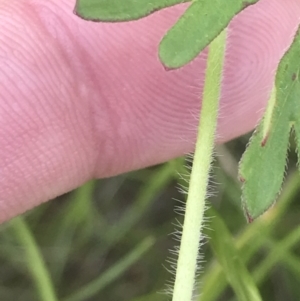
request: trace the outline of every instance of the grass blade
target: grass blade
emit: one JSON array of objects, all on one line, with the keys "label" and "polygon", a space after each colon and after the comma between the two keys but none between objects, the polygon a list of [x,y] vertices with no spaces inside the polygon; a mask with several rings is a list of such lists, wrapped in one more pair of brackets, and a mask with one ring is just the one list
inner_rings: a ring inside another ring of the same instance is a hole
[{"label": "grass blade", "polygon": [[231,285],[239,301],[263,301],[256,286],[251,276],[246,267],[240,258],[238,251],[235,246],[232,238],[228,229],[226,225],[216,212],[211,208],[208,212],[211,219],[210,223],[210,227],[212,227],[213,231],[210,231],[210,238],[209,242],[219,262],[222,266],[225,274],[228,281]]},{"label": "grass blade", "polygon": [[70,296],[64,299],[64,301],[83,301],[87,300],[93,296],[116,279],[122,275],[127,269],[141,258],[144,254],[146,252],[152,247],[155,241],[153,237],[148,237],[132,251],[113,266],[109,270],[105,272],[98,278],[92,281],[88,284],[77,291]]},{"label": "grass blade", "polygon": [[25,222],[22,217],[17,217],[10,222],[10,226],[14,233],[20,245],[24,250],[27,266],[31,274],[33,280],[38,292],[39,296],[39,300],[44,301],[58,301],[55,292],[51,279],[50,275],[47,268],[42,255],[36,242],[30,230]]}]

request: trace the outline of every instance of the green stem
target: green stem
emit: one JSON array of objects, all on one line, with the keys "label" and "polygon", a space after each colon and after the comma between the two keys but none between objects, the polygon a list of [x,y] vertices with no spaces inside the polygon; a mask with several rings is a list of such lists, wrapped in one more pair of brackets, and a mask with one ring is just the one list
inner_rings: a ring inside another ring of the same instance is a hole
[{"label": "green stem", "polygon": [[187,301],[192,299],[195,275],[197,268],[197,262],[199,246],[199,238],[201,238],[201,232],[205,207],[205,202],[212,158],[213,156],[213,150],[217,121],[223,69],[226,44],[226,29],[210,44],[207,62],[207,67],[204,87],[202,101],[202,106],[198,130],[198,134],[190,180],[182,235],[181,242],[177,264],[177,268],[173,294],[173,301]]},{"label": "green stem", "polygon": [[17,217],[10,222],[10,225],[16,236],[25,253],[26,262],[29,270],[31,274],[36,287],[39,294],[39,300],[44,301],[58,301],[58,298],[56,296],[51,278],[41,253],[37,244],[30,230],[25,222],[22,217]]}]

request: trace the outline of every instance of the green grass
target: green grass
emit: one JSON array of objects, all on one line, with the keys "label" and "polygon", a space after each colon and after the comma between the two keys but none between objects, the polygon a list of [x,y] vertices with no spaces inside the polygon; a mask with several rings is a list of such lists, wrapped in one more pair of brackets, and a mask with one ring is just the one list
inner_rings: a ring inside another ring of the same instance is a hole
[{"label": "green grass", "polygon": [[[169,299],[161,293],[166,287],[166,283],[173,278],[167,270],[171,268],[166,258],[172,255],[168,251],[178,244],[169,233],[174,232],[174,223],[178,220],[182,223],[182,216],[178,216],[173,210],[179,203],[173,199],[184,201],[184,195],[178,192],[178,186],[185,183],[177,174],[185,171],[185,163],[183,157],[162,165],[108,179],[93,181],[74,191],[39,207],[24,215],[0,226],[0,300],[15,301],[100,301],[161,301]],[[200,278],[199,300],[206,301],[240,300],[243,291],[251,281],[258,287],[264,300],[300,300],[300,229],[299,224],[300,208],[298,201],[300,194],[300,179],[296,171],[291,169],[288,173],[286,183],[277,205],[261,218],[248,226],[240,207],[240,186],[236,178],[237,164],[247,140],[242,138],[217,148],[217,156],[211,185],[214,196],[209,200],[213,209],[206,213],[213,221],[207,221],[206,235],[211,237],[202,249],[205,260]],[[293,154],[291,160],[294,165],[296,160]]]}]

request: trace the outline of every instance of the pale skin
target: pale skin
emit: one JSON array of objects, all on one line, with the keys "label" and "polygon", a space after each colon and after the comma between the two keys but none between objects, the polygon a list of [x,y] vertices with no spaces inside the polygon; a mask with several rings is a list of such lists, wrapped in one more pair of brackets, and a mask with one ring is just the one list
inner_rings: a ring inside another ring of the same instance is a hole
[{"label": "pale skin", "polygon": [[[5,221],[61,194],[76,188],[92,178],[108,177],[163,162],[193,150],[196,133],[198,112],[200,107],[205,65],[205,53],[200,55],[194,62],[177,71],[165,71],[157,58],[157,47],[163,35],[183,11],[186,6],[182,5],[156,13],[140,21],[118,24],[103,24],[83,21],[73,14],[74,0],[0,0],[0,223]],[[223,142],[250,131],[257,123],[263,112],[273,83],[275,70],[280,59],[290,44],[300,21],[300,0],[261,0],[257,5],[248,8],[231,22],[223,84],[217,142]]]}]

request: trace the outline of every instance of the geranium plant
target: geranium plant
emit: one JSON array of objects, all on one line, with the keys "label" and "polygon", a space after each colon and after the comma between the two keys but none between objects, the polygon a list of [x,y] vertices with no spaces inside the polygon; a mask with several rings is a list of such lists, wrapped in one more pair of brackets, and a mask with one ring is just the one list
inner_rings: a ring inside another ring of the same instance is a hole
[{"label": "geranium plant", "polygon": [[[191,61],[208,46],[208,55],[205,80],[202,98],[202,106],[192,169],[190,177],[187,201],[177,264],[177,268],[173,294],[173,301],[192,301],[195,275],[197,270],[198,250],[202,235],[203,219],[205,208],[205,202],[212,159],[218,113],[218,109],[222,86],[222,77],[226,47],[227,27],[232,18],[248,6],[253,5],[259,0],[233,0],[229,1],[219,0],[194,0],[178,21],[163,37],[158,50],[160,59],[167,72],[172,72],[172,69],[179,68]],[[298,98],[300,94],[299,71],[300,32],[297,32],[293,44],[281,60],[276,74],[276,78],[264,116],[254,133],[247,149],[240,163],[239,178],[243,184],[242,205],[246,216],[249,222],[263,214],[274,202],[281,188],[284,176],[290,131],[295,130],[297,148],[300,149],[300,103]],[[166,7],[189,1],[182,0],[77,0],[75,13],[83,19],[102,22],[122,22],[141,18]],[[262,300],[258,291],[246,269],[241,264],[240,271],[245,276],[236,281],[247,282],[247,285],[240,284],[240,290],[236,292],[240,300]],[[236,260],[235,265],[239,266],[240,262]]]}]

